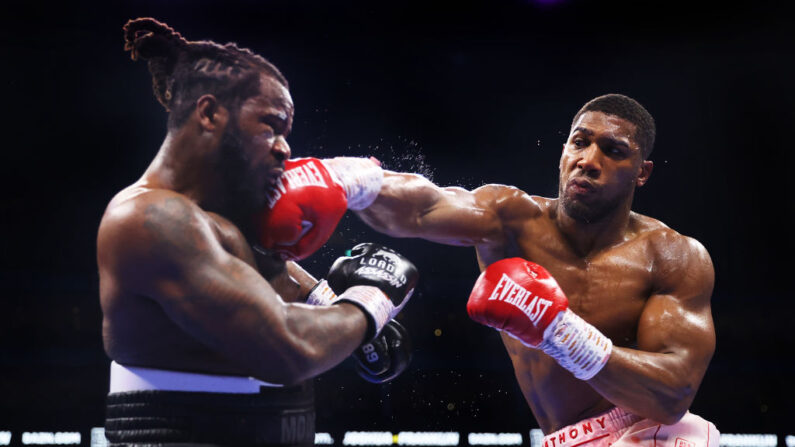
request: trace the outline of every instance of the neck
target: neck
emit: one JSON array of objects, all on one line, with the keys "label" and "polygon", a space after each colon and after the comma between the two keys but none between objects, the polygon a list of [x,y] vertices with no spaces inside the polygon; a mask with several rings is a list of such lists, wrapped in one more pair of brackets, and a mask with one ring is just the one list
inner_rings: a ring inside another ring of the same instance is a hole
[{"label": "neck", "polygon": [[223,196],[222,185],[217,171],[214,167],[220,140],[218,136],[206,132],[198,133],[190,129],[190,124],[186,124],[179,129],[169,131],[157,154],[145,172],[141,180],[144,185],[152,188],[165,189],[177,192],[196,202],[202,209],[222,213]]},{"label": "neck", "polygon": [[608,214],[597,221],[587,222],[575,219],[567,214],[561,205],[560,199],[556,200],[553,212],[556,225],[577,254],[584,258],[590,258],[605,248],[616,244],[624,240],[629,225],[632,197],[629,197],[627,201],[621,204]]}]

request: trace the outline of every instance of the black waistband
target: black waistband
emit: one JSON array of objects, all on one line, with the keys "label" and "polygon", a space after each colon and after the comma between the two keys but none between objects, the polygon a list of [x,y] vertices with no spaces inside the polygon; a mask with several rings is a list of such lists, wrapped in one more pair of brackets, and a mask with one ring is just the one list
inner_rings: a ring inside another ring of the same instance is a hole
[{"label": "black waistband", "polygon": [[105,435],[112,445],[212,444],[230,446],[314,446],[315,419],[312,381],[294,387],[270,388],[263,387],[259,394],[235,394],[202,392],[142,391],[109,394],[107,400]]}]

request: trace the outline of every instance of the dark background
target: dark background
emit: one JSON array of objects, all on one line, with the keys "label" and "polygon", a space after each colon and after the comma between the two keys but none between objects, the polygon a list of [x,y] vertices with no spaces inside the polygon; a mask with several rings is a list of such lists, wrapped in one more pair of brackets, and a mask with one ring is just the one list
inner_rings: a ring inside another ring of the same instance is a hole
[{"label": "dark background", "polygon": [[[718,277],[712,301],[718,339],[717,351],[691,409],[727,432],[793,433],[793,352],[791,268],[793,201],[794,20],[771,2],[726,3],[586,1],[392,2],[222,1],[168,1],[6,4],[0,17],[2,101],[2,262],[0,276],[0,430],[83,430],[102,424],[109,362],[102,351],[94,236],[105,205],[115,192],[139,177],[165,136],[165,112],[152,96],[149,71],[123,52],[121,27],[129,17],[152,16],[168,23],[190,40],[236,41],[273,61],[289,79],[297,116],[290,142],[295,156],[376,155],[390,168],[426,172],[437,184],[473,187],[492,182],[511,184],[537,195],[554,196],[557,191],[557,161],[574,113],[590,98],[614,91],[639,99],[655,117],[658,131],[652,180],[636,196],[635,208],[702,242],[712,255]],[[467,320],[464,303],[477,272],[474,250],[440,246],[418,240],[390,240],[367,229],[353,216],[346,216],[329,245],[303,265],[321,277],[335,257],[357,241],[385,241],[415,261],[423,275],[419,290],[400,319],[412,334],[415,351],[411,368],[391,384],[378,387],[359,380],[348,361],[318,379],[318,431],[328,431],[339,440],[342,430],[395,430],[523,431],[536,426],[514,380],[509,360],[496,332]]]}]

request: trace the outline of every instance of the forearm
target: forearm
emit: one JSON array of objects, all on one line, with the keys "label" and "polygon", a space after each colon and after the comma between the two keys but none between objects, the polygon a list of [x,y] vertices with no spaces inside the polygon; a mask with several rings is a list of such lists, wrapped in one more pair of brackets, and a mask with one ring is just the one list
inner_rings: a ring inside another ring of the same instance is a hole
[{"label": "forearm", "polygon": [[[414,174],[396,173],[386,171],[379,195],[369,207],[356,213],[373,229],[395,237],[416,237],[443,244],[459,246],[471,246],[488,241],[495,241],[502,236],[502,222],[490,205],[478,198],[477,191],[471,192],[459,187],[449,187],[441,188],[422,176]],[[484,195],[489,196],[489,190]]]},{"label": "forearm", "polygon": [[688,383],[688,378],[693,378],[695,370],[687,368],[693,364],[684,359],[679,349],[660,349],[655,352],[613,347],[611,340],[589,323],[567,308],[560,313],[544,331],[543,341],[537,346],[578,378],[586,381],[609,401],[636,414],[666,424],[674,423],[682,416],[689,406],[698,383]]},{"label": "forearm", "polygon": [[699,384],[688,380],[691,374],[675,354],[654,353],[625,348],[614,347],[609,360],[602,370],[588,382],[592,387],[612,403],[633,413],[666,424],[672,424],[679,420],[689,408]]},{"label": "forearm", "polygon": [[[226,263],[190,270],[190,276],[177,281],[164,282],[160,290],[158,300],[172,320],[187,333],[238,365],[241,371],[270,383],[292,384],[311,377],[331,368],[347,356],[363,342],[368,323],[365,313],[353,305],[338,305],[322,308],[305,305],[301,296],[300,302],[288,302],[252,268],[241,261],[228,257]],[[287,288],[297,293],[299,284],[291,279],[293,286]]]},{"label": "forearm", "polygon": [[307,297],[311,290],[318,282],[316,278],[310,274],[299,265],[291,261],[286,263],[288,274],[292,278],[299,284],[299,297]]},{"label": "forearm", "polygon": [[285,313],[285,334],[288,341],[282,356],[289,372],[291,380],[296,382],[310,378],[329,370],[344,360],[363,342],[368,325],[364,312],[351,303],[343,303],[326,307],[317,307],[300,304],[288,304]]},{"label": "forearm", "polygon": [[375,201],[368,208],[355,212],[364,222],[377,231],[396,237],[415,237],[422,236],[420,222],[423,215],[441,198],[442,190],[422,176],[415,174],[397,173],[386,170],[380,192]]}]

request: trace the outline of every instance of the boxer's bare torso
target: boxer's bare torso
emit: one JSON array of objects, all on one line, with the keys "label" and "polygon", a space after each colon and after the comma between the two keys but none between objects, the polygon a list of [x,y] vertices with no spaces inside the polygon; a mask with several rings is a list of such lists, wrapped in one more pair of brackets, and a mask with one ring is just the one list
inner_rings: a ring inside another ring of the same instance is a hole
[{"label": "boxer's bare torso", "polygon": [[[557,200],[529,196],[507,187],[495,187],[503,190],[502,195],[511,197],[511,205],[506,208],[506,240],[501,243],[476,247],[481,270],[499,259],[517,256],[543,265],[556,279],[568,297],[570,308],[613,340],[616,346],[636,348],[638,343],[637,337],[638,325],[647,300],[660,285],[656,277],[671,267],[661,268],[661,263],[678,262],[660,253],[662,244],[688,244],[685,238],[654,219],[633,212],[623,237],[611,245],[584,256],[576,251],[557,226],[555,219]],[[503,333],[502,338],[513,363],[517,380],[538,422],[546,432],[607,410],[615,406],[584,381],[577,379],[548,356],[540,351],[526,347],[517,340]]]},{"label": "boxer's bare torso", "polygon": [[[148,222],[164,218],[161,206],[151,206],[158,201],[170,209],[169,215],[182,215],[183,219],[197,222],[225,251],[258,271],[285,302],[298,302],[303,298],[312,279],[293,264],[288,271],[287,263],[275,257],[267,257],[253,250],[240,230],[229,220],[215,213],[204,211],[186,197],[174,192],[152,188],[140,182],[120,191],[108,205],[100,229],[99,246],[100,296],[103,313],[103,336],[107,354],[114,360],[122,364],[185,371],[248,376],[252,373],[190,335],[174,321],[154,299],[136,291],[135,284],[146,280],[136,275],[140,272],[123,271],[114,267],[121,261],[114,256],[103,256],[103,233],[112,235],[115,218],[126,213],[138,213],[142,216],[140,232],[144,232]],[[124,238],[131,244],[146,244],[148,238],[133,230],[124,233]],[[176,231],[165,236],[174,239],[192,237],[184,232]],[[305,282],[304,289],[292,276],[297,276]],[[219,326],[230,324],[219,315]],[[198,256],[199,247],[196,252],[187,256]],[[146,274],[143,267],[139,274]]]}]

